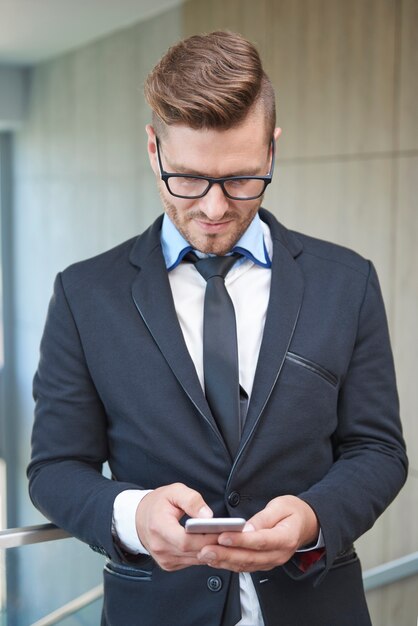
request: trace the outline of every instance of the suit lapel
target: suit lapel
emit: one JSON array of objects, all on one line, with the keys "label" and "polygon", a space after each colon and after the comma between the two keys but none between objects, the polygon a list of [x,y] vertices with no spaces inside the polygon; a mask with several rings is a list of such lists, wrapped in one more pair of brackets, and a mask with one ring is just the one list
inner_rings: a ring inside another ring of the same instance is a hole
[{"label": "suit lapel", "polygon": [[139,268],[138,274],[132,285],[132,296],[137,309],[154,340],[180,384],[192,402],[217,435],[224,445],[223,441],[210,410],[203,392],[193,363],[187,348],[176,313],[160,243],[161,217],[136,241],[130,257],[131,262]]},{"label": "suit lapel", "polygon": [[300,269],[294,258],[302,250],[297,241],[286,241],[285,235],[291,235],[274,220],[262,211],[261,215],[268,223],[272,232],[273,244],[272,279],[264,332],[257,365],[251,398],[241,442],[242,447],[252,434],[275,385],[281,370],[298,318],[302,302],[304,285]]}]

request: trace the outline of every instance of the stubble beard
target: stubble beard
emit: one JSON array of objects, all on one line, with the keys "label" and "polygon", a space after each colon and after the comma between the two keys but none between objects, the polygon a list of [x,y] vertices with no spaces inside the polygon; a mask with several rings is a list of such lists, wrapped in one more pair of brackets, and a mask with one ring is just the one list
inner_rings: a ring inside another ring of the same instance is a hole
[{"label": "stubble beard", "polygon": [[185,210],[180,217],[180,212],[178,208],[167,199],[159,185],[159,193],[165,211],[177,229],[188,243],[195,249],[207,254],[215,254],[221,257],[231,251],[247,229],[261,205],[264,195],[257,200],[257,204],[248,211],[248,217],[244,219],[240,213],[232,210],[226,211],[223,217],[224,220],[235,220],[236,228],[229,236],[221,235],[214,233],[206,233],[201,236],[195,236],[187,228],[187,224],[194,220],[199,219],[203,221],[207,220],[206,215],[197,209]]}]

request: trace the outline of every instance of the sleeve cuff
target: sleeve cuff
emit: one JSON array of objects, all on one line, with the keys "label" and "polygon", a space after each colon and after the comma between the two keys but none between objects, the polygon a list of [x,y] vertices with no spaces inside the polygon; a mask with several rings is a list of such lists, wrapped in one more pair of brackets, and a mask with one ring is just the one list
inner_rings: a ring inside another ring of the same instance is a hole
[{"label": "sleeve cuff", "polygon": [[142,544],[138,536],[136,526],[136,511],[139,504],[146,495],[153,490],[125,490],[118,494],[115,499],[113,508],[112,529],[112,534],[118,541],[123,549],[132,554],[150,554]]},{"label": "sleeve cuff", "polygon": [[299,549],[295,552],[300,553],[307,552],[312,550],[316,550],[324,547],[325,545],[323,537],[322,529],[320,529],[317,541],[316,543]]}]

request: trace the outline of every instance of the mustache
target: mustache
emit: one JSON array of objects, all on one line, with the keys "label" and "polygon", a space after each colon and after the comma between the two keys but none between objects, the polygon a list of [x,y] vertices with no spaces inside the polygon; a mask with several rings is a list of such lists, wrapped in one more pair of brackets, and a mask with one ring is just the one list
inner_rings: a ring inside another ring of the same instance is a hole
[{"label": "mustache", "polygon": [[206,222],[211,223],[209,222],[217,223],[224,222],[228,221],[237,217],[237,213],[232,211],[228,211],[224,214],[220,220],[211,220],[204,212],[197,210],[192,210],[186,214],[189,219],[195,219]]}]

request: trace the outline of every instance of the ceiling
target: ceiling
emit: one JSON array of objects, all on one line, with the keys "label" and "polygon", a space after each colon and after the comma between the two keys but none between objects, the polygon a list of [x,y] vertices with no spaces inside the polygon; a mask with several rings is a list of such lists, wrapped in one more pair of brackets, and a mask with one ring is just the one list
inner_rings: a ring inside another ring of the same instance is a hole
[{"label": "ceiling", "polygon": [[0,0],[0,63],[8,65],[32,65],[77,47],[119,29],[149,18],[165,10],[181,3],[181,0]]}]

